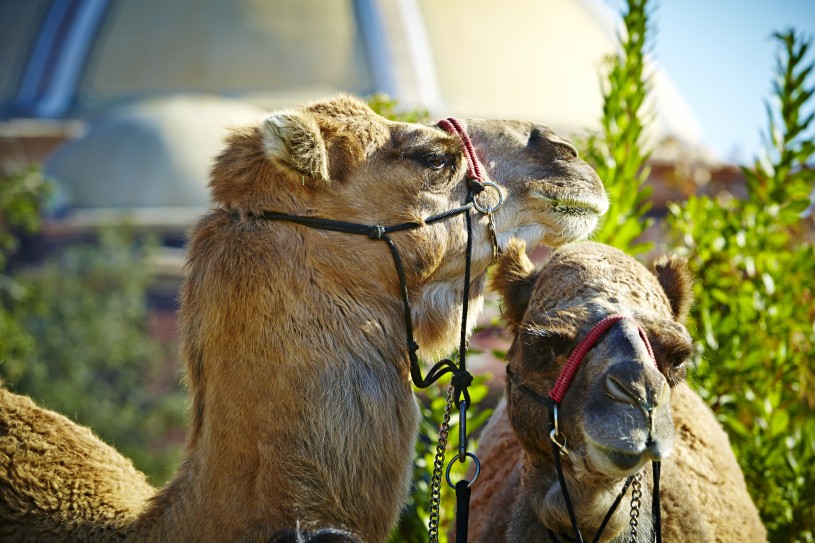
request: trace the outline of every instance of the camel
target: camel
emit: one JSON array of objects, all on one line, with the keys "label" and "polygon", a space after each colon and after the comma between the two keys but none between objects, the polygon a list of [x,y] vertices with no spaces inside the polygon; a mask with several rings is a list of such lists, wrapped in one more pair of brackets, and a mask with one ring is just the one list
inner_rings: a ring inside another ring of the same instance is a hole
[{"label": "camel", "polygon": [[[643,472],[636,542],[652,542],[652,461],[659,461],[662,541],[739,542],[766,541],[766,534],[726,435],[712,412],[684,381],[685,366],[693,351],[691,338],[683,323],[692,300],[692,281],[684,260],[674,257],[657,259],[652,273],[633,258],[616,249],[588,241],[557,249],[536,272],[519,242],[511,244],[498,263],[491,286],[502,294],[504,317],[514,340],[507,356],[506,394],[484,429],[477,452],[482,468],[472,493],[470,535],[474,543],[574,541],[575,534],[556,469],[552,438],[566,446],[560,457],[567,493],[571,497],[578,528],[586,541],[594,541],[603,520],[629,477]],[[562,367],[594,326],[613,314],[612,325],[585,354],[564,394],[555,384]],[[598,541],[630,541],[630,504],[635,487],[631,484]],[[557,432],[550,437],[550,417],[554,408],[546,396],[559,397]]]},{"label": "camel", "polygon": [[467,237],[463,212],[440,221],[424,220],[464,204],[471,148],[487,189],[475,198],[480,207],[493,213],[468,212],[473,224],[467,331],[471,330],[480,311],[487,267],[511,237],[554,246],[587,237],[609,205],[600,180],[572,146],[543,125],[518,121],[461,120],[471,144],[439,127],[391,121],[377,115],[358,98],[342,95],[271,115],[256,125],[234,129],[211,168],[210,189],[213,208],[190,232],[185,278],[180,291],[181,353],[191,397],[190,428],[180,468],[167,486],[155,492],[129,464],[85,430],[4,390],[0,423],[0,539],[7,541],[269,541],[279,529],[343,528],[370,543],[383,542],[395,524],[408,492],[419,413],[409,380],[406,315],[394,259],[374,227],[367,236],[327,231],[288,221],[267,220],[272,212],[377,225],[415,223],[416,227],[389,234],[401,255],[418,354],[429,361],[453,350],[459,335]]}]

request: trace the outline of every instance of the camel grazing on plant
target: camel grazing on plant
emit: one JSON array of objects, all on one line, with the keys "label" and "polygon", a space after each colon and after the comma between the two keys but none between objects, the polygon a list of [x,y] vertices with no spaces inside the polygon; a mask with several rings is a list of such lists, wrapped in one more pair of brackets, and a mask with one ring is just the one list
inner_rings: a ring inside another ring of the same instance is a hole
[{"label": "camel grazing on plant", "polygon": [[[307,531],[333,526],[346,529],[370,543],[385,541],[408,494],[419,413],[410,385],[408,364],[415,339],[425,360],[447,353],[456,344],[464,292],[470,292],[465,332],[473,327],[481,305],[485,273],[495,250],[517,236],[532,244],[560,245],[589,235],[608,205],[600,179],[569,144],[541,125],[516,121],[461,120],[462,135],[433,126],[387,121],[354,97],[343,95],[268,117],[262,123],[233,131],[212,167],[210,185],[213,208],[191,232],[180,311],[183,359],[192,398],[190,429],[183,460],[173,481],[153,495],[142,476],[89,433],[5,390],[0,423],[0,539],[15,541],[269,541],[277,530],[298,526]],[[365,235],[328,231],[297,223],[293,216],[366,224]],[[460,207],[468,199],[468,177],[479,168],[487,190],[475,198],[479,207],[490,212],[503,197],[505,204],[491,214]],[[463,285],[470,218],[472,222],[470,285]],[[386,236],[402,257],[404,285],[395,269],[394,248],[384,243]],[[29,442],[41,442],[39,455],[28,449]],[[397,232],[377,226],[408,225]],[[413,338],[405,326],[411,317]]]},{"label": "camel grazing on plant", "polygon": [[[632,493],[639,487],[637,542],[653,542],[652,518],[661,523],[663,541],[713,542],[766,541],[766,534],[726,435],[709,409],[684,381],[684,366],[692,353],[691,337],[682,324],[691,302],[691,278],[682,259],[664,258],[656,261],[653,273],[621,251],[596,243],[580,243],[557,249],[537,273],[518,244],[512,244],[499,261],[492,286],[503,295],[504,316],[515,338],[507,357],[506,395],[483,431],[478,451],[482,467],[471,501],[471,541],[483,543],[573,541],[576,537],[566,500],[570,496],[577,527],[587,541],[629,541]],[[648,461],[659,462],[661,516],[652,516],[652,471]],[[622,498],[599,539],[594,539],[617,496]],[[566,495],[556,473],[555,458],[560,457]],[[555,399],[559,402],[556,431],[550,429]],[[552,439],[566,447],[555,455]],[[645,472],[642,482],[633,474]]]}]

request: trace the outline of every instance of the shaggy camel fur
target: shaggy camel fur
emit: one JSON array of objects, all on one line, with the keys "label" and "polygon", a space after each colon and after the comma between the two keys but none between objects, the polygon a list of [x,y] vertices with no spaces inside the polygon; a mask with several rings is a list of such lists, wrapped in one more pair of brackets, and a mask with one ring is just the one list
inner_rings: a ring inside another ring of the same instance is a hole
[{"label": "shaggy camel fur", "polygon": [[[298,525],[307,530],[341,526],[371,543],[385,541],[407,496],[419,413],[409,382],[403,310],[394,263],[385,243],[360,236],[312,229],[292,223],[264,220],[256,215],[265,210],[369,224],[392,225],[422,219],[459,206],[465,201],[467,168],[461,140],[437,127],[388,121],[356,99],[345,95],[272,115],[258,125],[233,131],[211,169],[212,211],[198,222],[189,241],[187,272],[181,291],[182,356],[192,397],[191,426],[182,463],[173,481],[144,503],[145,482],[121,460],[119,474],[103,488],[94,481],[109,478],[96,467],[108,461],[107,448],[65,421],[41,410],[20,415],[19,425],[10,407],[0,414],[0,426],[14,431],[0,436],[0,540],[268,541],[277,530]],[[507,203],[493,214],[498,243],[503,247],[511,236],[554,246],[589,235],[608,204],[599,178],[570,145],[543,126],[516,121],[463,120],[487,180],[499,185]],[[466,242],[464,218],[460,216],[391,235],[405,263],[416,337],[425,360],[450,351],[457,344]],[[486,269],[493,259],[487,217],[474,212],[470,328],[479,313]],[[63,434],[77,434],[91,460],[85,463],[60,452],[67,448]],[[52,454],[33,455],[25,444],[39,439]],[[482,205],[495,204],[498,196],[491,189],[479,196]],[[15,405],[24,401],[4,391],[6,401]],[[63,462],[73,476],[52,469]],[[139,490],[127,489],[128,476]]]},{"label": "shaggy camel fur", "polygon": [[[549,542],[548,528],[563,542],[574,535],[553,463],[548,404],[540,400],[547,396],[569,354],[593,326],[608,315],[621,314],[635,318],[618,321],[586,355],[559,407],[559,430],[565,436],[569,453],[561,458],[567,486],[584,539],[591,541],[627,477],[644,469],[637,541],[651,542],[651,460],[661,461],[662,534],[664,542],[724,542],[765,541],[767,536],[725,433],[706,404],[684,383],[684,364],[692,353],[691,338],[682,324],[691,301],[691,280],[683,260],[662,258],[654,266],[654,275],[630,256],[598,243],[579,243],[557,250],[537,273],[518,245],[512,245],[500,261],[492,286],[504,295],[504,314],[515,337],[508,356],[507,394],[484,430],[477,453],[483,468],[473,489],[470,533],[474,542]],[[630,488],[604,532],[601,541],[628,541]],[[658,371],[637,329],[637,322],[645,332],[657,359]]]}]

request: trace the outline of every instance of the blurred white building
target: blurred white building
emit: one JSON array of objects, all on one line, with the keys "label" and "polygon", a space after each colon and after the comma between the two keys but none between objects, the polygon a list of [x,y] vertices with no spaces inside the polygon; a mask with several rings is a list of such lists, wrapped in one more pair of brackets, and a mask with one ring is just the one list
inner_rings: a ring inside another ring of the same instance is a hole
[{"label": "blurred white building", "polygon": [[[251,0],[0,0],[0,117],[0,153],[6,156],[40,138],[70,139],[47,156],[46,172],[58,182],[53,228],[82,228],[124,214],[146,227],[181,229],[208,206],[206,179],[210,159],[218,150],[225,126],[252,121],[268,111],[347,90],[364,96],[382,91],[396,98],[403,109],[426,108],[435,117],[453,116],[525,119],[544,122],[566,137],[597,129],[602,107],[600,75],[604,57],[614,52],[620,19],[603,0]],[[696,150],[701,135],[697,121],[665,74],[653,68],[651,141]]]}]

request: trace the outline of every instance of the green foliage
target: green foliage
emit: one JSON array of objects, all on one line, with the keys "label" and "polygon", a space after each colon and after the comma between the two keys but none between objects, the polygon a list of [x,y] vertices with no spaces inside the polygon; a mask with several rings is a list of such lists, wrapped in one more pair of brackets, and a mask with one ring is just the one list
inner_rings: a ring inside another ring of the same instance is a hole
[{"label": "green foliage", "polygon": [[421,109],[402,111],[398,110],[398,105],[397,101],[382,93],[377,93],[368,98],[368,104],[375,112],[391,120],[404,122],[419,123],[427,122],[429,119],[429,114],[427,110]]},{"label": "green foliage", "polygon": [[815,249],[802,239],[800,212],[807,207],[815,173],[810,163],[815,156],[811,132],[813,116],[803,114],[814,90],[806,85],[814,63],[804,61],[811,43],[790,31],[775,36],[781,47],[772,103],[767,106],[770,127],[764,138],[766,149],[751,169],[744,170],[748,185],[747,201],[719,201],[706,197],[692,197],[684,204],[670,206],[669,228],[679,252],[685,252],[697,281],[695,291],[697,300],[690,317],[697,330],[699,355],[691,379],[725,427],[773,542],[815,541],[815,387],[815,372],[810,364],[815,357]]},{"label": "green foliage", "polygon": [[48,186],[45,182],[38,168],[29,167],[1,180],[2,186],[0,193],[0,271],[5,270],[8,257],[17,249],[18,243],[17,231],[30,234],[36,232],[41,227],[40,212],[40,204],[42,200],[48,193]]},{"label": "green foliage", "polygon": [[11,357],[19,357],[31,352],[34,346],[34,340],[15,317],[12,309],[26,296],[28,289],[14,278],[6,274],[6,268],[10,256],[18,249],[19,233],[32,234],[40,228],[40,203],[48,191],[48,186],[37,168],[27,168],[0,180],[0,336],[3,340],[0,344],[0,376],[2,368],[1,363]]},{"label": "green foliage", "polygon": [[[165,443],[166,431],[183,427],[184,396],[177,385],[168,390],[163,383],[178,382],[163,375],[167,356],[149,336],[146,329],[147,319],[146,290],[152,275],[144,262],[154,244],[138,240],[128,228],[101,231],[98,245],[69,247],[61,254],[34,270],[14,276],[0,274],[0,376],[8,387],[95,430],[103,439],[113,444],[158,484],[167,478],[178,459],[177,445]],[[33,169],[0,182],[0,263],[5,264],[18,245],[18,232],[35,232],[40,224],[40,207],[47,188],[37,170]]]},{"label": "green foliage", "polygon": [[[419,397],[422,415],[414,460],[414,479],[412,493],[396,529],[389,540],[393,543],[424,543],[428,540],[429,511],[431,492],[431,482],[440,427],[444,416],[450,377],[446,376],[429,388],[415,391]],[[478,407],[488,392],[487,381],[491,379],[490,375],[475,376],[469,391],[473,407],[467,411],[468,451],[473,452],[477,445],[476,441],[472,438],[490,417],[492,410]],[[439,543],[447,542],[447,534],[454,528],[455,504],[455,493],[447,484],[443,474],[440,511]],[[453,405],[450,415],[450,428],[444,469],[457,454],[459,443],[459,418],[458,409]],[[455,462],[451,470],[451,479],[454,483],[467,477],[466,470],[472,467],[472,460],[463,463]]]},{"label": "green foliage", "polygon": [[590,135],[584,144],[586,160],[593,165],[604,183],[611,205],[602,225],[596,234],[597,240],[634,253],[650,249],[648,244],[638,244],[634,242],[653,222],[644,216],[650,208],[651,187],[644,185],[650,171],[646,165],[650,152],[643,149],[643,129],[648,117],[644,110],[649,91],[649,82],[644,73],[644,63],[650,16],[649,0],[628,0],[628,11],[622,14],[626,33],[619,37],[621,52],[608,58],[606,62],[607,77],[601,83],[603,92],[602,133]]},{"label": "green foliage", "polygon": [[183,427],[184,396],[177,385],[168,389],[164,383],[179,381],[165,376],[168,356],[148,334],[146,291],[152,276],[144,262],[156,244],[138,239],[128,227],[101,230],[97,245],[67,247],[60,255],[20,280],[28,286],[28,297],[16,308],[16,316],[34,340],[34,349],[28,356],[8,359],[0,368],[3,376],[14,389],[94,430],[106,441],[112,444],[156,482],[163,482],[171,473],[178,459],[177,444],[164,443],[167,431]]}]

